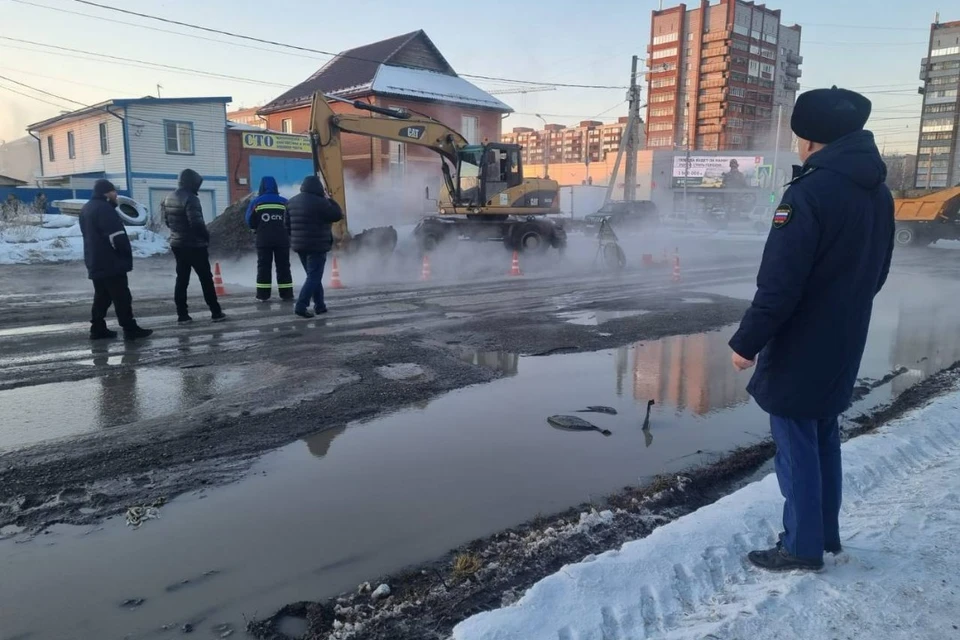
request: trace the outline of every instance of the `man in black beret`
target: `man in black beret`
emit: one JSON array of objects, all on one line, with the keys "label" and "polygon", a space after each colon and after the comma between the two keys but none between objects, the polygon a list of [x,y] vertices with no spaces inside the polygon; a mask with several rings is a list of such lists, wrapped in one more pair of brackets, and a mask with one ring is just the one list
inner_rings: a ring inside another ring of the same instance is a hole
[{"label": "man in black beret", "polygon": [[749,553],[751,563],[769,570],[821,569],[824,552],[841,552],[838,518],[842,496],[839,415],[849,407],[867,336],[874,298],[888,277],[893,246],[895,204],[885,183],[886,169],[871,132],[864,129],[872,103],[860,94],[835,87],[804,92],[797,100],[790,126],[798,138],[802,167],[794,167],[794,176],[775,212],[757,278],[757,293],[730,343],[734,367],[745,371],[759,360],[747,390],[770,417],[771,430],[777,449],[774,468],[785,500],[782,532],[775,548]]},{"label": "man in black beret", "polygon": [[125,339],[145,338],[152,334],[152,330],[139,327],[134,317],[127,275],[133,268],[132,247],[117,209],[117,194],[115,186],[107,180],[101,178],[95,182],[91,199],[80,209],[79,222],[83,239],[85,264],[94,286],[90,336],[94,340],[114,338],[118,335],[106,326],[106,313],[112,304],[123,331]]}]

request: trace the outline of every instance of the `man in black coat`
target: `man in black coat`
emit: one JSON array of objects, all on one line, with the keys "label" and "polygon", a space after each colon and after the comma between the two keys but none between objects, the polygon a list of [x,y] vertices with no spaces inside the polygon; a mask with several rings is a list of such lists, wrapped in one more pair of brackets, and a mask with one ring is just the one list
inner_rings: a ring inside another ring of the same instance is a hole
[{"label": "man in black coat", "polygon": [[[303,180],[299,193],[290,199],[287,203],[286,227],[290,235],[292,249],[297,252],[306,273],[306,279],[301,289],[295,308],[296,315],[306,318],[327,312],[322,284],[323,271],[327,254],[333,246],[332,224],[343,219],[343,214],[339,204],[326,196],[322,183],[316,175],[310,175]],[[313,312],[308,308],[312,299],[314,304]]]},{"label": "man in black coat", "polygon": [[280,195],[276,179],[271,176],[262,176],[257,196],[249,203],[245,216],[248,226],[256,232],[257,266],[256,299],[262,303],[270,300],[272,289],[272,278],[271,267],[275,264],[277,275],[277,287],[281,300],[290,301],[294,300],[293,282],[290,264],[290,240],[285,225],[287,199]]},{"label": "man in black coat", "polygon": [[842,473],[838,416],[850,405],[871,318],[873,299],[887,280],[893,248],[894,203],[885,182],[886,169],[871,133],[863,129],[872,108],[869,100],[860,94],[834,87],[806,92],[798,98],[790,124],[798,139],[802,167],[795,167],[794,177],[775,212],[760,267],[755,298],[730,343],[734,367],[743,370],[752,366],[759,353],[759,362],[747,390],[769,415],[776,448],[775,469],[784,498],[783,531],[775,548],[749,553],[750,562],[770,570],[817,569],[823,566],[823,551],[838,553],[841,549],[838,519],[842,494]]},{"label": "man in black coat", "polygon": [[81,209],[79,222],[83,238],[85,264],[94,286],[94,298],[91,313],[91,323],[90,338],[96,340],[117,337],[117,332],[107,329],[106,314],[112,303],[126,340],[150,336],[153,331],[139,327],[134,317],[127,275],[133,268],[132,246],[116,207],[117,195],[114,185],[103,178],[95,182],[92,198]]},{"label": "man in black coat", "polygon": [[205,301],[209,308],[213,322],[220,322],[227,319],[218,301],[208,255],[209,237],[198,195],[203,178],[193,169],[184,169],[179,176],[178,189],[167,196],[162,202],[160,207],[164,222],[170,230],[169,242],[176,261],[176,277],[174,297],[179,323],[184,324],[193,322],[188,312],[187,293],[191,271],[196,271]]}]

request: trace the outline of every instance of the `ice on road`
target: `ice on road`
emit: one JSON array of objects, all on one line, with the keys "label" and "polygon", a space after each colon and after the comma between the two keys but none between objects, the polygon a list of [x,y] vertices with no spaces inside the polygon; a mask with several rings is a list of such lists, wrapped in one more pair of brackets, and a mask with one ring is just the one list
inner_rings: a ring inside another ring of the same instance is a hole
[{"label": "ice on road", "polygon": [[552,640],[703,639],[797,640],[855,638],[943,638],[960,636],[960,554],[956,541],[960,525],[960,392],[953,392],[872,434],[851,440],[843,446],[845,495],[841,521],[844,552],[836,557],[827,555],[824,572],[773,574],[749,566],[743,557],[749,549],[772,546],[779,528],[782,499],[772,475],[622,547],[587,562],[569,566],[535,584],[516,605],[469,618],[454,629],[454,640],[548,639]]}]

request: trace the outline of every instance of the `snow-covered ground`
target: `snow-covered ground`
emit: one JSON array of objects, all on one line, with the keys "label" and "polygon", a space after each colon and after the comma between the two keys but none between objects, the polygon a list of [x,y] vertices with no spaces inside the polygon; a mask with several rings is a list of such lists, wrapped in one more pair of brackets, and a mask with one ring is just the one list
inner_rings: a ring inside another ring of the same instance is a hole
[{"label": "snow-covered ground", "polygon": [[[41,225],[21,222],[20,224],[6,224],[0,228],[0,264],[15,264],[83,260],[83,241],[77,218],[63,215],[45,215]],[[127,227],[135,257],[145,257],[164,253],[169,250],[166,238],[143,227]]]},{"label": "snow-covered ground", "polygon": [[611,640],[647,638],[678,640],[710,639],[799,640],[870,638],[960,638],[960,548],[955,541],[960,531],[960,392],[953,392],[874,433],[850,441],[843,446],[845,498],[841,521],[844,552],[836,557],[827,555],[823,572],[774,574],[751,567],[743,560],[747,550],[772,546],[779,528],[782,500],[773,475],[654,531],[650,536],[576,565],[569,565],[533,586],[516,605],[472,617],[454,628],[454,640]]}]

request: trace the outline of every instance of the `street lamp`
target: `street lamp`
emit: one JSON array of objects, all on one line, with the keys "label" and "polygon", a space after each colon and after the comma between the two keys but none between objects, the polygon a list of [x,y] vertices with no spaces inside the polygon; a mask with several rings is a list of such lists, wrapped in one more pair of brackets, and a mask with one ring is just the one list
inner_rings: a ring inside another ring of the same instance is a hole
[{"label": "street lamp", "polygon": [[552,136],[551,131],[547,129],[547,121],[539,114],[533,114],[543,122],[544,128],[546,132],[547,142],[544,152],[544,177],[545,179],[549,178],[549,157],[551,150]]}]

